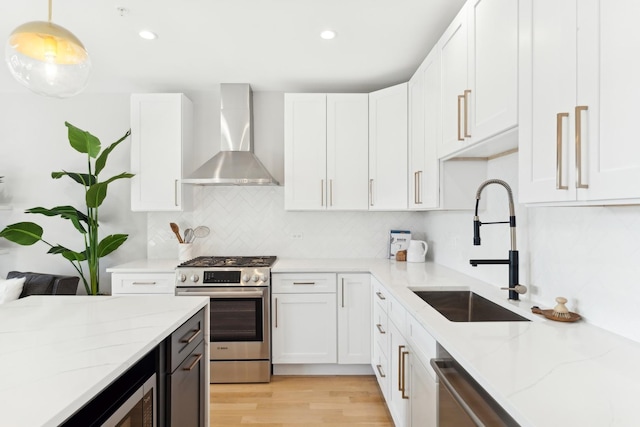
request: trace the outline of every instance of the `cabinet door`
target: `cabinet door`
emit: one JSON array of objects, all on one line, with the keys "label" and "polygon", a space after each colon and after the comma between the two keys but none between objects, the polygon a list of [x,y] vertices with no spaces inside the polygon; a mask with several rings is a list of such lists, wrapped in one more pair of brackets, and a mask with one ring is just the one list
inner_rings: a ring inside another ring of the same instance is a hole
[{"label": "cabinet door", "polygon": [[472,92],[468,95],[470,114],[470,132],[473,142],[480,141],[517,126],[518,112],[518,2],[511,0],[472,0],[468,6],[469,47],[468,51],[469,67],[469,88]]},{"label": "cabinet door", "polygon": [[390,345],[389,362],[389,393],[387,401],[387,405],[396,426],[405,426],[407,421],[409,395],[407,393],[407,368],[409,348],[407,342],[394,323],[389,322],[389,341]]},{"label": "cabinet door", "polygon": [[574,180],[573,143],[574,139],[573,126],[570,121],[576,101],[576,1],[522,0],[520,4],[520,41],[519,166],[519,199],[520,203],[567,201],[576,199]]},{"label": "cabinet door", "polygon": [[441,82],[442,139],[439,149],[439,157],[445,156],[465,147],[469,144],[470,128],[469,111],[469,93],[464,92],[469,89],[467,80],[468,60],[467,56],[468,42],[467,36],[468,30],[466,11],[466,5],[458,14],[443,35],[437,45],[440,50],[442,75]]},{"label": "cabinet door", "polygon": [[440,53],[438,49],[433,49],[409,82],[409,127],[410,131],[409,148],[409,208],[417,210],[438,208],[440,201],[440,168],[438,154],[441,116],[440,111]]},{"label": "cabinet door", "polygon": [[368,122],[369,118],[368,107],[368,94],[327,94],[327,137],[326,144],[327,166],[327,210],[368,210]]},{"label": "cabinet door", "polygon": [[326,209],[326,94],[285,94],[285,127],[284,131],[285,181],[285,209],[296,210],[317,210]]},{"label": "cabinet door", "polygon": [[407,393],[409,396],[409,402],[410,412],[408,425],[411,427],[436,427],[438,423],[437,416],[437,384],[436,379],[420,360],[410,353],[409,358],[408,374],[409,380]]},{"label": "cabinet door", "polygon": [[205,427],[205,421],[206,401],[209,397],[208,389],[208,382],[205,375],[205,363],[208,363],[205,356],[205,342],[201,341],[191,354],[185,358],[181,365],[177,367],[175,371],[168,376],[168,391],[170,396],[169,421],[169,426],[192,427]]},{"label": "cabinet door", "polygon": [[371,293],[370,274],[343,274],[338,276],[338,364],[369,364],[371,360]]},{"label": "cabinet door", "polygon": [[575,124],[579,118],[581,126],[579,130],[581,153],[577,167],[581,171],[580,184],[588,188],[578,188],[578,200],[628,199],[640,197],[640,146],[633,136],[637,134],[640,105],[636,100],[640,98],[640,87],[635,83],[640,73],[640,62],[632,52],[640,52],[640,30],[636,19],[640,14],[640,2],[629,0],[610,1],[591,0],[578,2],[578,39],[577,100],[574,105],[587,107],[585,110],[573,110]]},{"label": "cabinet door", "polygon": [[422,209],[421,175],[425,173],[426,166],[425,161],[425,96],[423,64],[410,79],[408,83],[408,98],[409,108],[408,112],[409,140],[409,155],[408,159],[409,167],[408,185],[409,195],[409,209],[416,210]]},{"label": "cabinet door", "polygon": [[132,94],[131,99],[131,172],[136,175],[131,179],[131,210],[136,211],[183,211],[182,182],[183,146],[193,143],[190,139],[192,123],[192,104],[183,94],[175,94]]},{"label": "cabinet door", "polygon": [[375,92],[369,94],[369,210],[398,210],[407,209],[408,204],[407,191],[407,147],[408,143],[407,134],[407,83],[398,85]]},{"label": "cabinet door", "polygon": [[273,315],[272,322],[272,358],[274,364],[283,363],[337,363],[336,294],[272,294]]}]

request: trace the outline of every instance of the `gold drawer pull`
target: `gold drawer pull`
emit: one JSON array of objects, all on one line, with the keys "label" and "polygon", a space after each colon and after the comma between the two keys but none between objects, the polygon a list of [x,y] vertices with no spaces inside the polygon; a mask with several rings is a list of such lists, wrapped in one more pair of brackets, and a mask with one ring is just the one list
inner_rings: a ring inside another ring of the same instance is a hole
[{"label": "gold drawer pull", "polygon": [[377,366],[376,364],[376,367],[378,371],[381,378],[385,378],[387,376],[383,373],[382,369],[382,366],[378,364]]},{"label": "gold drawer pull", "polygon": [[557,124],[556,122],[557,131],[556,170],[556,189],[561,190],[565,190],[569,188],[565,185],[562,185],[562,148],[563,140],[563,118],[568,118],[569,114],[567,113],[557,113]]},{"label": "gold drawer pull", "polygon": [[380,324],[376,324],[376,326],[381,334],[386,334],[386,333],[382,327],[382,325]]},{"label": "gold drawer pull", "polygon": [[376,294],[380,300],[386,300],[386,299],[383,294],[379,291],[377,291]]},{"label": "gold drawer pull", "polygon": [[576,172],[577,176],[576,181],[576,188],[581,188],[585,189],[588,188],[588,185],[582,183],[582,130],[581,113],[588,110],[588,106],[575,106],[575,133],[576,155]]},{"label": "gold drawer pull", "polygon": [[197,354],[195,359],[190,366],[183,368],[184,371],[189,371],[193,370],[198,363],[199,363],[203,356],[202,354]]},{"label": "gold drawer pull", "polygon": [[183,343],[190,344],[194,339],[200,335],[202,331],[199,329],[192,332],[194,333],[187,339],[181,339],[181,341],[179,342]]}]

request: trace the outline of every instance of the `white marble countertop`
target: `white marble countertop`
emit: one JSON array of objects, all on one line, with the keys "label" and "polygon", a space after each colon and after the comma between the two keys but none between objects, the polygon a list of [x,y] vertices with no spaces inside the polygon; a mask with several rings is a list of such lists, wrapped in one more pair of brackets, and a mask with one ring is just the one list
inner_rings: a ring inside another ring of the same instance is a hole
[{"label": "white marble countertop", "polygon": [[80,408],[168,336],[177,328],[208,303],[208,299],[203,297],[180,297],[155,295],[151,296],[112,297],[104,296],[33,296],[0,305],[0,425],[14,427],[57,426]]},{"label": "white marble countertop", "polygon": [[[381,282],[455,359],[523,426],[640,426],[640,413],[636,407],[640,389],[640,344],[583,322],[567,323],[552,321],[531,313],[529,308],[534,304],[528,301],[509,301],[505,291],[445,267],[430,263],[410,263],[376,259],[365,260],[349,259],[329,260],[278,259],[271,271],[275,273],[294,272],[369,272]],[[411,289],[430,288],[435,287],[455,287],[469,289],[532,320],[531,322],[489,322],[467,323],[450,322],[414,294]],[[553,307],[548,305],[537,304],[544,308]]]},{"label": "white marble countertop", "polygon": [[112,273],[174,273],[176,268],[181,262],[176,259],[141,259],[107,268],[105,272]]}]

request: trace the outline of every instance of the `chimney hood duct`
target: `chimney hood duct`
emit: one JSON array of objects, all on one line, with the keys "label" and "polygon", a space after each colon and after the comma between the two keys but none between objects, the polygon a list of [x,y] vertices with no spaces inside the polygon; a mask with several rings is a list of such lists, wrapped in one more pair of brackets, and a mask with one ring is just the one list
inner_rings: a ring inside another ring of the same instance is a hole
[{"label": "chimney hood duct", "polygon": [[221,151],[197,169],[191,176],[181,181],[185,184],[208,185],[278,185],[278,183],[271,175],[253,152],[252,103],[252,91],[249,84],[220,84],[221,110],[220,122],[221,130]]}]

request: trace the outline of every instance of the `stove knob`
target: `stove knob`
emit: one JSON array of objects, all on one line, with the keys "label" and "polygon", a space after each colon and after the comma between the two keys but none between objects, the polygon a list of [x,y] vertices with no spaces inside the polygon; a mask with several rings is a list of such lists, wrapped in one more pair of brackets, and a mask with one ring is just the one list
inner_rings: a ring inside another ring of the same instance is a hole
[{"label": "stove knob", "polygon": [[260,277],[256,274],[255,273],[252,277],[253,282],[258,282],[259,278]]},{"label": "stove knob", "polygon": [[245,282],[249,282],[250,278],[246,273],[244,276],[243,274],[242,281]]},{"label": "stove knob", "polygon": [[258,276],[260,281],[262,282],[266,282],[266,278],[264,274],[259,274],[259,276]]},{"label": "stove knob", "polygon": [[198,282],[199,280],[199,276],[197,274],[193,274],[190,279],[191,279],[192,282]]},{"label": "stove knob", "polygon": [[185,274],[179,274],[178,277],[178,281],[183,282],[185,282],[187,278]]}]

